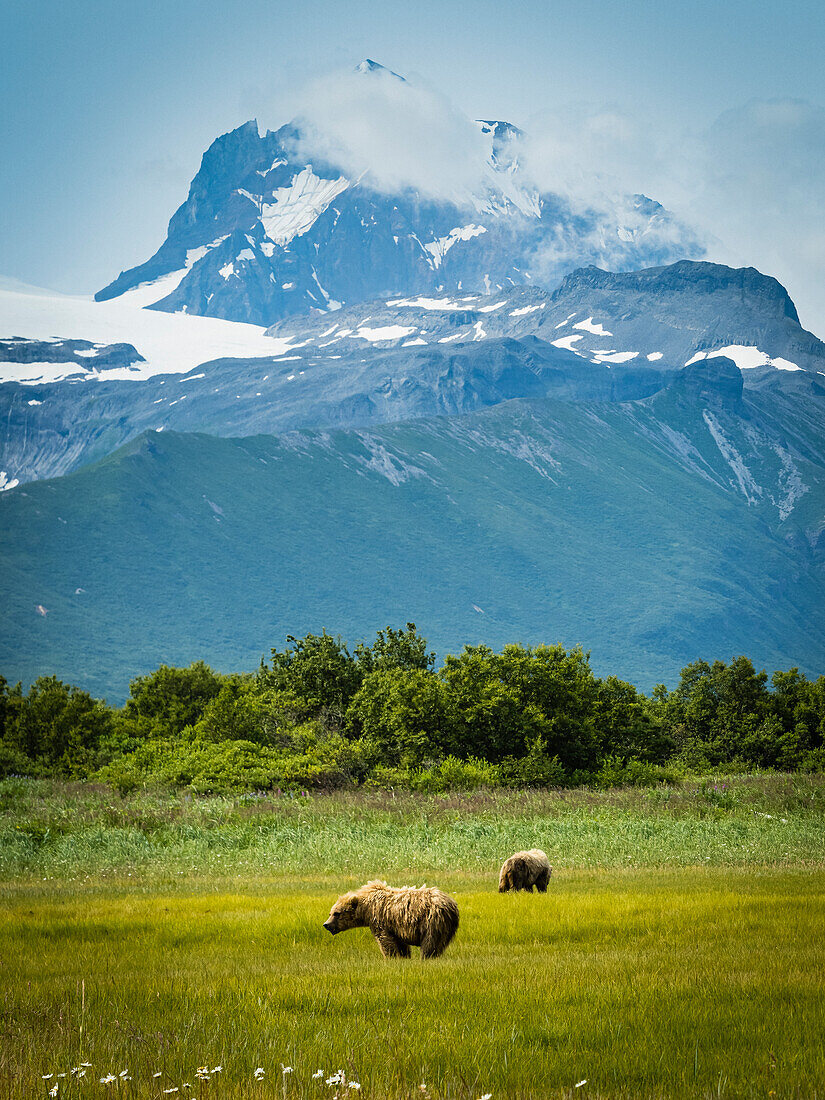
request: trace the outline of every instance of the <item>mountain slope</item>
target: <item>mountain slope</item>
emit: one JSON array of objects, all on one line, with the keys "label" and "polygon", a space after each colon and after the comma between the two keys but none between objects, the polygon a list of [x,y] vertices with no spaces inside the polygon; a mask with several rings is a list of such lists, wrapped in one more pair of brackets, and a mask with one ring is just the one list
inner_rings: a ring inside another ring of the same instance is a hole
[{"label": "mountain slope", "polygon": [[595,367],[566,351],[536,340],[490,340],[485,342],[399,349],[364,348],[335,356],[324,351],[267,358],[219,360],[202,364],[184,376],[160,376],[133,383],[103,381],[87,385],[45,384],[33,387],[11,383],[0,387],[0,416],[5,429],[0,438],[0,469],[20,481],[63,474],[107,454],[146,429],[210,432],[221,436],[269,433],[304,427],[361,426],[443,414],[457,416],[514,398],[550,395],[572,400],[626,400],[651,394],[663,384],[666,372],[628,367]]},{"label": "mountain slope", "polygon": [[[97,336],[131,334],[140,360],[127,368],[113,368],[106,348],[72,351],[77,342],[53,339],[66,317],[51,319],[49,299],[28,299],[28,318],[19,322],[32,337],[0,344],[14,360],[0,365],[0,376],[20,384],[0,384],[0,468],[11,481],[59,475],[110,452],[148,427],[236,435],[318,426],[356,426],[443,414],[457,415],[516,397],[552,396],[573,400],[632,400],[651,395],[688,362],[722,354],[736,358],[750,386],[760,385],[764,372],[788,379],[801,368],[825,373],[825,345],[799,325],[793,303],[779,283],[754,271],[686,261],[662,269],[616,274],[590,268],[571,274],[553,294],[526,287],[489,295],[417,296],[369,303],[314,318],[292,318],[269,329],[269,338],[247,325],[128,308],[118,302],[82,305],[77,335],[91,325]],[[162,345],[146,321],[171,326],[167,363]],[[214,361],[203,361],[192,348],[208,349],[209,326],[217,327]],[[156,373],[170,366],[188,369],[177,377]],[[107,320],[114,310],[119,315],[119,329]]]},{"label": "mountain slope", "polygon": [[[595,668],[650,685],[672,679],[687,660],[746,652],[761,666],[798,666],[817,674],[825,664],[825,593],[820,548],[797,526],[785,527],[761,482],[770,462],[768,397],[743,395],[739,373],[729,363],[721,378],[700,363],[666,391],[632,404],[570,404],[546,399],[510,402],[456,419],[425,420],[360,431],[307,432],[239,440],[151,431],[103,461],[66,477],[14,490],[0,498],[0,589],[5,610],[0,666],[6,676],[27,678],[49,669],[112,697],[124,694],[128,677],[158,664],[204,657],[221,668],[250,667],[287,633],[328,628],[356,638],[388,623],[415,620],[441,653],[472,641],[579,641],[592,649]],[[825,515],[825,466],[803,432],[787,445],[812,518]],[[748,468],[747,444],[763,464]]]}]

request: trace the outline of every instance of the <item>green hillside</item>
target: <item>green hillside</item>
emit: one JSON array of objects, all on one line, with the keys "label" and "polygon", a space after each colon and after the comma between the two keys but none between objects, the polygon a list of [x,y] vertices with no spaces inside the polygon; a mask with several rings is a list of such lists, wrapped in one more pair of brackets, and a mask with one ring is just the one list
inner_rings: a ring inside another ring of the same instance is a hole
[{"label": "green hillside", "polygon": [[[4,607],[0,669],[11,680],[52,672],[113,700],[125,695],[129,678],[164,662],[182,664],[200,657],[222,670],[252,667],[287,634],[326,628],[355,639],[389,623],[415,620],[441,654],[479,640],[496,647],[510,641],[580,643],[591,650],[594,670],[623,676],[645,689],[661,679],[671,683],[687,661],[747,653],[759,667],[799,667],[818,675],[825,663],[825,583],[815,557],[765,493],[742,492],[708,424],[733,448],[735,424],[746,433],[752,468],[768,478],[768,463],[754,440],[769,422],[756,406],[726,411],[735,394],[684,392],[684,387],[635,404],[578,405],[553,401],[511,402],[456,420],[419,421],[362,431],[309,432],[232,440],[196,434],[147,433],[104,460],[64,478],[27,485],[0,498],[0,598]],[[815,451],[787,442],[805,488],[806,516],[823,501],[821,464]]]}]

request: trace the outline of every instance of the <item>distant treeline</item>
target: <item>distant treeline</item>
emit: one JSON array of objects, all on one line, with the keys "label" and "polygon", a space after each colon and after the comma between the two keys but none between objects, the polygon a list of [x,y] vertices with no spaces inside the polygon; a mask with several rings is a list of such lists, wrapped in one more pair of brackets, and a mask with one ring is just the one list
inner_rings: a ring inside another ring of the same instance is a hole
[{"label": "distant treeline", "polygon": [[812,682],[794,668],[767,676],[742,655],[730,663],[697,661],[685,667],[673,692],[660,685],[648,697],[617,677],[596,678],[585,652],[556,645],[507,645],[499,654],[485,646],[470,646],[435,669],[435,658],[413,623],[381,631],[371,645],[360,643],[352,650],[339,638],[325,633],[292,638],[254,673],[222,675],[198,661],[187,668],[164,667],[133,680],[125,706],[116,709],[55,677],[40,677],[27,692],[0,677],[0,774],[99,779],[125,792],[153,783],[205,791],[330,788],[363,785],[433,790],[487,786],[612,785],[674,779],[681,772],[726,768],[825,771],[825,675]]}]

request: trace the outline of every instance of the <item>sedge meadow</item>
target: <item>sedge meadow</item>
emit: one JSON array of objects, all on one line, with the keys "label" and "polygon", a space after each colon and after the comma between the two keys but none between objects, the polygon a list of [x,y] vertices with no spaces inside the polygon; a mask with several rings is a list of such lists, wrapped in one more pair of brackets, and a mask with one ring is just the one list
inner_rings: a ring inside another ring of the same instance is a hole
[{"label": "sedge meadow", "polygon": [[[202,796],[138,790],[123,797],[100,784],[10,779],[0,783],[3,977],[0,1090],[11,1098],[54,1095],[67,1098],[262,1097],[522,1097],[815,1097],[825,1091],[825,945],[825,782],[821,776],[759,774],[682,780],[677,785],[604,791],[485,791],[436,795],[370,790],[310,796]],[[336,895],[378,874],[392,883],[436,884],[454,894],[462,911],[458,936],[440,960],[385,960],[365,929],[330,938],[321,926]],[[498,895],[497,870],[505,855],[529,844],[541,844],[555,867],[547,895]]]}]

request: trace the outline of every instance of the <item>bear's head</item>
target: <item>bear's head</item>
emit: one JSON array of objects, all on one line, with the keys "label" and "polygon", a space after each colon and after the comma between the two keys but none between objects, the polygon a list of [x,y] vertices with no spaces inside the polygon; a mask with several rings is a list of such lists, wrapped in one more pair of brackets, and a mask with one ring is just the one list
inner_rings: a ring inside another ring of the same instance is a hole
[{"label": "bear's head", "polygon": [[361,906],[361,900],[357,893],[351,892],[340,897],[333,905],[328,918],[323,927],[333,935],[346,930],[364,926],[366,922],[360,910]]}]

